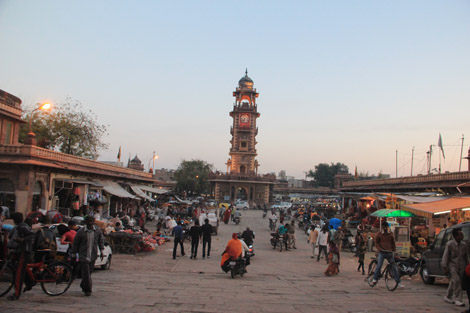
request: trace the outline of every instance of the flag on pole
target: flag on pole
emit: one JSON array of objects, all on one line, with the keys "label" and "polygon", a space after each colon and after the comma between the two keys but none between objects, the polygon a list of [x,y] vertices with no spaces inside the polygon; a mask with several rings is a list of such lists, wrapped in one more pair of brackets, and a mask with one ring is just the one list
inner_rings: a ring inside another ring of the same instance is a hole
[{"label": "flag on pole", "polygon": [[445,158],[445,156],[443,148],[442,138],[440,133],[439,132],[438,146],[441,149],[444,160]]},{"label": "flag on pole", "polygon": [[119,150],[117,156],[118,161],[120,162],[121,154],[121,147],[120,145]]},{"label": "flag on pole", "polygon": [[358,179],[358,177],[357,164],[355,167],[355,177],[354,175],[355,179]]}]

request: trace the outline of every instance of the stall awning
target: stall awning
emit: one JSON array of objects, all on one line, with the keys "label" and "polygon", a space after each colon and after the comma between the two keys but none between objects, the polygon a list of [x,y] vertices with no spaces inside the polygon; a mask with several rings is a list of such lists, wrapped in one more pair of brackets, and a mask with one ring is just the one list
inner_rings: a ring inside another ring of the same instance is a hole
[{"label": "stall awning", "polygon": [[178,202],[190,205],[192,204],[192,202],[188,200],[183,200],[176,196],[175,197]]},{"label": "stall awning", "polygon": [[454,197],[456,198],[452,198],[430,202],[414,204],[405,204],[401,205],[401,208],[416,214],[417,215],[430,218],[435,214],[441,214],[450,213],[451,210],[468,208],[470,209],[470,198]]},{"label": "stall awning", "polygon": [[137,187],[142,190],[148,191],[157,194],[165,194],[170,190],[164,189],[155,188],[143,185],[138,185],[135,187]]},{"label": "stall awning", "polygon": [[138,186],[130,185],[131,189],[140,197],[144,199],[146,199],[150,201],[154,201],[156,200],[144,193]]},{"label": "stall awning", "polygon": [[102,185],[103,185],[103,189],[107,192],[113,195],[118,197],[125,198],[137,199],[139,198],[131,194],[121,187],[118,183],[114,182],[104,181],[99,181],[98,183]]}]

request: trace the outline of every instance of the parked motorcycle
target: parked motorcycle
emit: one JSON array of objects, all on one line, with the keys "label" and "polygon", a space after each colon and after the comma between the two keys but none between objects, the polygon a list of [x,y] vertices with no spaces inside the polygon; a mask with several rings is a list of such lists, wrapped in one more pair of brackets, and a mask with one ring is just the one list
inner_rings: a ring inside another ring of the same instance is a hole
[{"label": "parked motorcycle", "polygon": [[414,275],[418,273],[421,266],[421,259],[420,259],[416,257],[407,257],[409,258],[403,257],[405,258],[396,257],[395,259],[397,263],[397,265],[400,271],[400,276],[404,276],[406,275],[410,276]]},{"label": "parked motorcycle", "polygon": [[353,253],[355,253],[357,249],[355,241],[355,237],[353,236],[351,232],[347,232],[349,233],[346,233],[342,241],[342,249],[344,250],[348,250]]},{"label": "parked motorcycle", "polygon": [[229,267],[231,274],[231,278],[234,279],[238,274],[241,278],[246,273],[245,260],[244,258],[239,258],[236,260],[231,260],[229,263]]}]

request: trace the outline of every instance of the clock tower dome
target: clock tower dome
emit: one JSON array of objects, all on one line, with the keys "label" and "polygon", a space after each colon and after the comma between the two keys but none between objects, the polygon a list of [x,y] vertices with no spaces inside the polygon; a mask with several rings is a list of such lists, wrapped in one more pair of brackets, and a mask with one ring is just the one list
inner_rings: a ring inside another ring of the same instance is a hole
[{"label": "clock tower dome", "polygon": [[256,159],[257,154],[256,147],[256,136],[258,132],[256,124],[256,120],[260,115],[257,110],[256,100],[259,95],[253,87],[253,80],[249,77],[246,69],[245,76],[240,79],[237,87],[233,94],[235,101],[230,115],[233,119],[233,123],[231,129],[232,138],[230,142],[231,146],[229,153],[230,157],[227,163],[227,173],[240,174],[257,174],[259,165]]}]

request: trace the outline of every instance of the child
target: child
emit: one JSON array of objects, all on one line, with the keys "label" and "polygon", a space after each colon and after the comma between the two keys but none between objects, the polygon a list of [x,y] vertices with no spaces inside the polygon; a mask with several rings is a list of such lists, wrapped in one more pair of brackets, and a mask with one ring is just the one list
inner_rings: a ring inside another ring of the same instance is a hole
[{"label": "child", "polygon": [[358,233],[356,237],[356,244],[357,252],[358,258],[359,256],[358,263],[359,263],[357,271],[360,271],[361,267],[362,269],[362,275],[365,275],[364,265],[365,251],[365,242],[363,238],[361,233],[358,230]]}]

